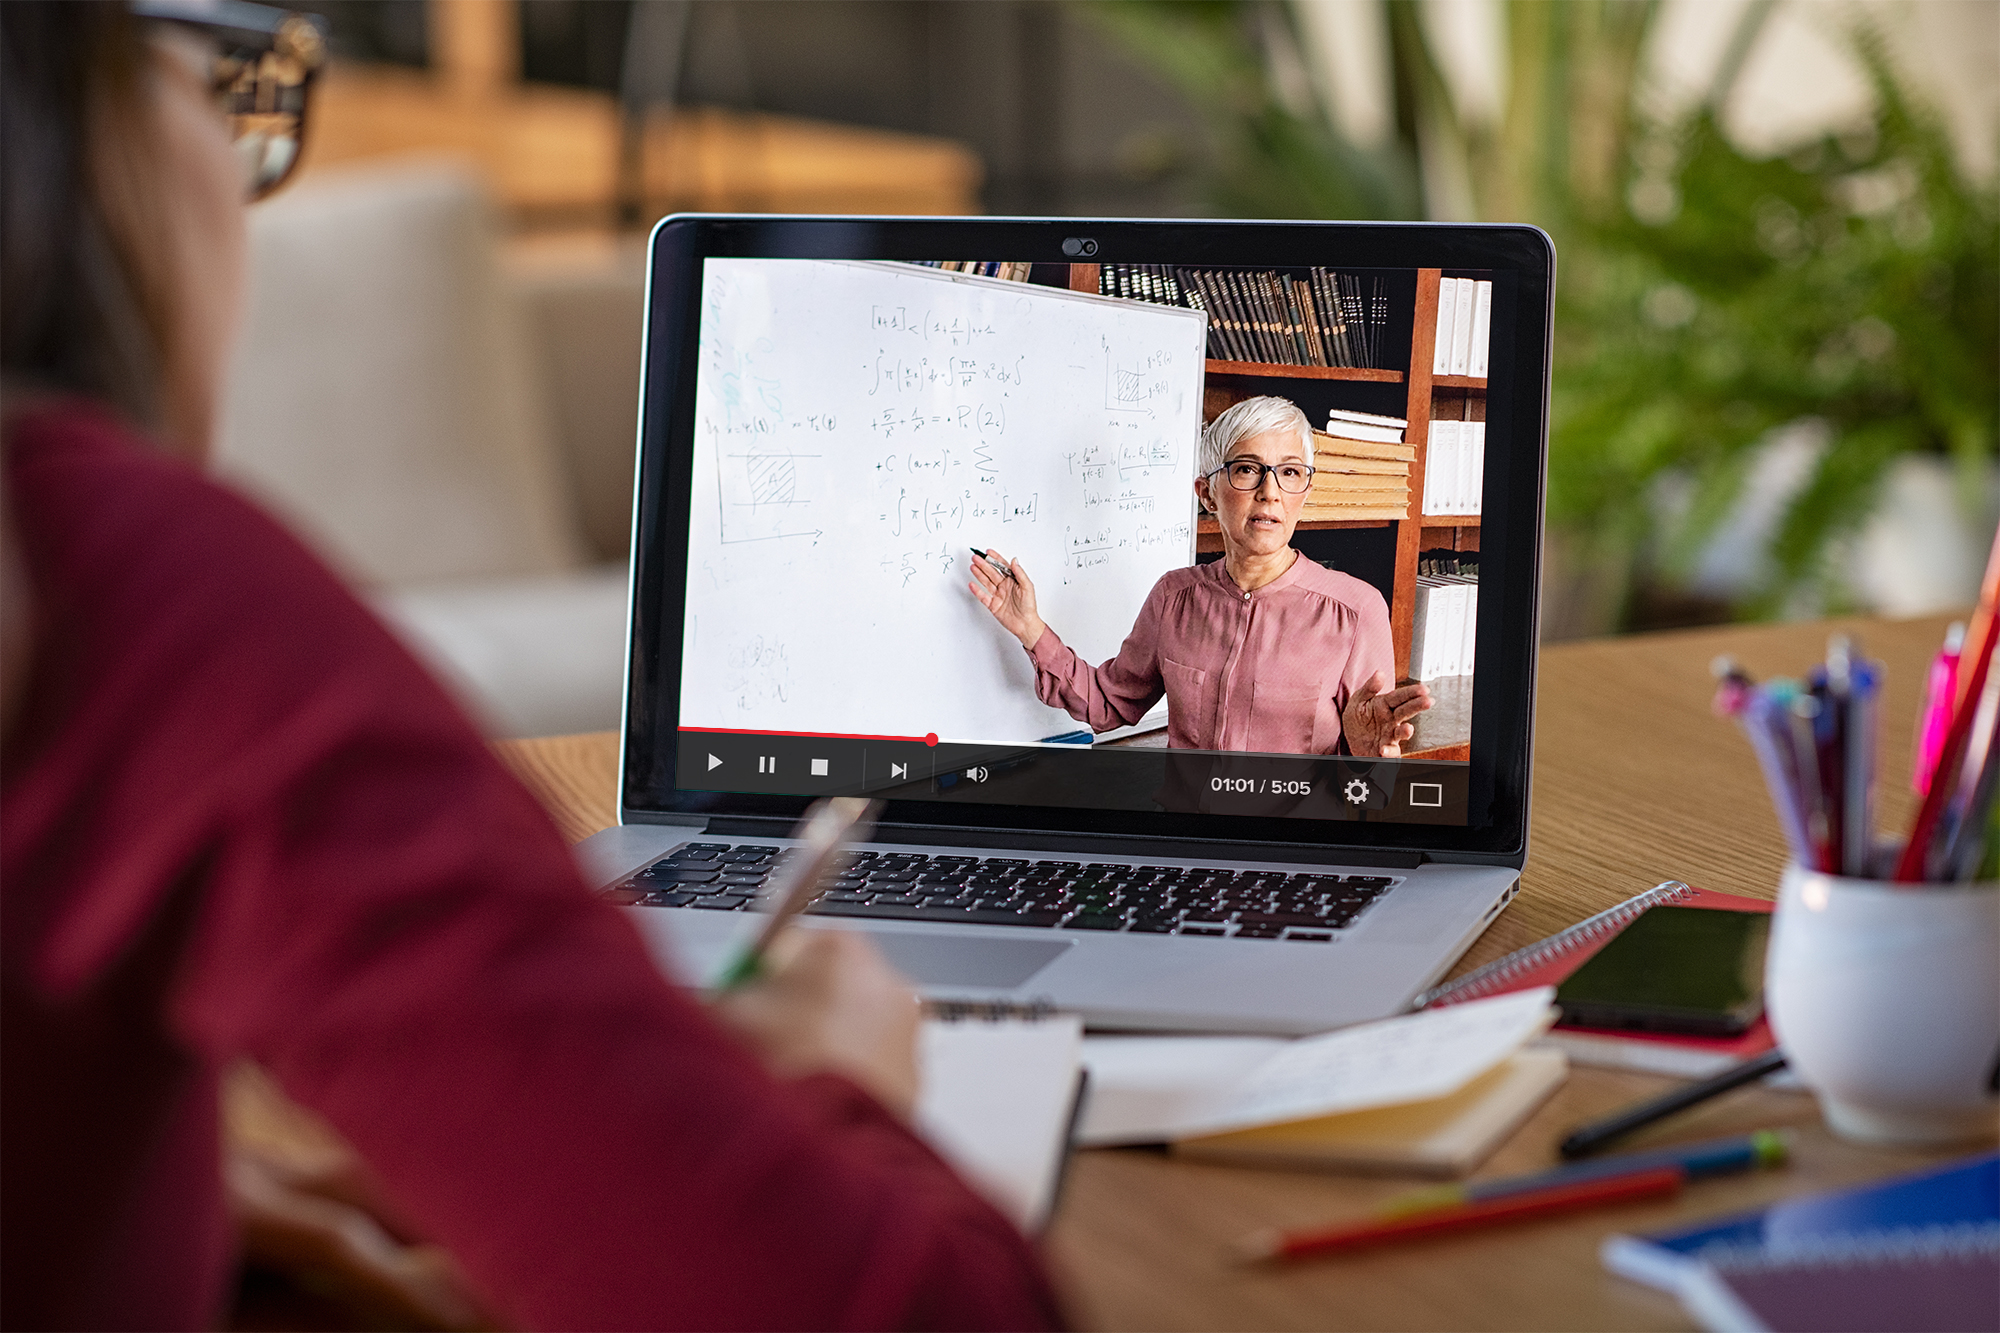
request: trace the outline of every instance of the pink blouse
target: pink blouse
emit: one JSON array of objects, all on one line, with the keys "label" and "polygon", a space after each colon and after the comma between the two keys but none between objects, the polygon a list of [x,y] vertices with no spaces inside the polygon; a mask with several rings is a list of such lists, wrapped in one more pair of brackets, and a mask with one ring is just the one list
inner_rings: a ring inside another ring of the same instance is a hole
[{"label": "pink blouse", "polygon": [[1301,556],[1284,575],[1253,592],[1243,592],[1227,574],[1223,560],[1169,572],[1156,583],[1115,659],[1091,668],[1047,629],[1030,652],[1037,670],[1037,695],[1099,732],[1136,722],[1165,694],[1169,708],[1168,744],[1178,748],[1297,754],[1347,753],[1340,717],[1351,692],[1378,670],[1394,680],[1394,654],[1386,601],[1372,585]]}]

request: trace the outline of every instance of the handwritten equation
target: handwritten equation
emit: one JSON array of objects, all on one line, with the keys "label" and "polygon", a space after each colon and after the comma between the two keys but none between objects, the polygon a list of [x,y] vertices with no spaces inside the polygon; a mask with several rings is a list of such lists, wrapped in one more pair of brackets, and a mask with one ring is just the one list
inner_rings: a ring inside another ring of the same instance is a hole
[{"label": "handwritten equation", "polygon": [[869,378],[868,396],[904,395],[943,390],[965,389],[977,384],[1022,388],[1027,384],[1027,358],[1023,355],[1005,359],[979,359],[953,356],[936,363],[929,357],[904,358],[883,349],[862,369]]},{"label": "handwritten equation", "polygon": [[975,316],[940,314],[927,310],[913,312],[907,305],[871,305],[869,327],[876,334],[905,334],[923,341],[969,347],[982,338],[993,338],[996,331],[992,322]]}]

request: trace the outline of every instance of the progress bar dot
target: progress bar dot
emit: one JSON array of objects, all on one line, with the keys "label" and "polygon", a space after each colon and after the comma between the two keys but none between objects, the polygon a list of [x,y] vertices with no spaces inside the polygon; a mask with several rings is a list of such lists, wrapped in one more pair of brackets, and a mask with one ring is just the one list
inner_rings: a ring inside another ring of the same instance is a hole
[{"label": "progress bar dot", "polygon": [[934,732],[926,734],[924,741],[927,746],[936,747],[939,743],[939,736]]}]

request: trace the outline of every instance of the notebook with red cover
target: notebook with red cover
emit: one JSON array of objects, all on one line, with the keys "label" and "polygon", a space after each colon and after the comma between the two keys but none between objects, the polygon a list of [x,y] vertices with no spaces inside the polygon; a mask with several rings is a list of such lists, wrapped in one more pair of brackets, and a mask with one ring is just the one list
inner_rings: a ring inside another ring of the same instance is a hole
[{"label": "notebook with red cover", "polygon": [[[1419,996],[1415,1008],[1461,1002],[1538,986],[1559,984],[1646,910],[1659,904],[1719,910],[1770,913],[1775,902],[1697,888],[1678,881],[1667,881],[1646,892]],[[1735,1037],[1701,1037],[1557,1025],[1546,1036],[1578,1062],[1689,1077],[1704,1077],[1771,1049],[1776,1044],[1767,1020],[1761,1017],[1747,1032]]]}]

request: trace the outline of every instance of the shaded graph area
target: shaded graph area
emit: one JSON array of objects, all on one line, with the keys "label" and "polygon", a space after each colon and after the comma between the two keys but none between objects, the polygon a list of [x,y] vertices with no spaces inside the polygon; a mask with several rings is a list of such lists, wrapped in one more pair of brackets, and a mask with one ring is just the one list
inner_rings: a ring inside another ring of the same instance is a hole
[{"label": "shaded graph area", "polygon": [[750,505],[754,507],[775,504],[790,504],[796,502],[797,466],[790,455],[772,457],[754,456],[744,459]]},{"label": "shaded graph area", "polygon": [[722,458],[717,478],[721,540],[725,544],[799,537],[816,540],[822,533],[812,516],[813,497],[806,471],[821,455],[777,452],[735,453]]}]

